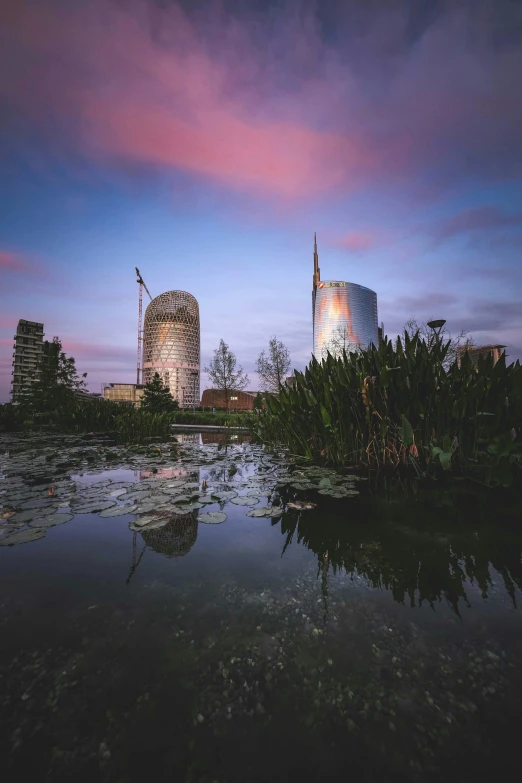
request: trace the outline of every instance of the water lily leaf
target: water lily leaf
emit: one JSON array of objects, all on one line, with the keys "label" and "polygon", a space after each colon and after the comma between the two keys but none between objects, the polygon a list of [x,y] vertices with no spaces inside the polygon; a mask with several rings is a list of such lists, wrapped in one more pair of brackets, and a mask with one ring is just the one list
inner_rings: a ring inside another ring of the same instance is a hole
[{"label": "water lily leaf", "polygon": [[240,496],[232,498],[230,502],[236,505],[249,506],[253,506],[258,504],[261,498],[249,496]]},{"label": "water lily leaf", "polygon": [[150,497],[151,493],[149,490],[139,490],[131,492],[129,490],[124,496],[120,496],[120,499],[124,499],[123,498],[135,501],[136,500],[141,500]]},{"label": "water lily leaf", "polygon": [[283,512],[283,508],[279,506],[273,506],[269,505],[262,508],[252,510],[247,512],[247,516],[252,517],[258,517],[273,518],[281,516]]},{"label": "water lily leaf", "polygon": [[181,495],[172,499],[172,502],[176,504],[188,504],[194,499],[198,497],[198,493],[191,493],[193,494],[188,495],[190,494]]},{"label": "water lily leaf", "polygon": [[237,497],[238,493],[234,491],[218,491],[211,494],[212,498],[217,498],[215,499],[223,501],[225,500],[229,500]]},{"label": "water lily leaf", "polygon": [[91,502],[72,506],[71,510],[76,514],[95,513],[109,508],[116,505],[116,500],[103,500],[94,500]]},{"label": "water lily leaf", "polygon": [[143,530],[149,530],[161,528],[165,526],[169,523],[169,518],[159,518],[149,522],[148,524],[144,526],[143,525],[138,529]]},{"label": "water lily leaf", "polygon": [[45,517],[34,519],[30,524],[31,528],[32,527],[46,528],[63,524],[73,519],[75,514],[67,513],[54,513],[56,514],[51,514]]},{"label": "water lily leaf", "polygon": [[53,501],[52,498],[46,497],[48,498],[39,498],[23,503],[21,507],[23,509],[36,509],[41,508],[46,506],[50,507],[57,508],[57,501]]},{"label": "water lily leaf", "polygon": [[27,543],[37,540],[45,536],[45,530],[41,528],[27,528],[27,529],[13,533],[0,539],[0,546],[8,546]]},{"label": "water lily leaf", "polygon": [[197,502],[192,502],[178,506],[178,509],[183,510],[184,513],[188,513],[194,510],[198,510],[204,506],[204,504],[196,501]]},{"label": "water lily leaf", "polygon": [[115,506],[105,509],[100,512],[99,516],[103,518],[108,518],[120,516],[128,514],[136,513],[137,509],[137,506],[133,504],[123,504],[125,505]]},{"label": "water lily leaf", "polygon": [[209,524],[218,524],[226,521],[227,515],[221,512],[210,512],[201,514],[197,518],[198,522]]}]

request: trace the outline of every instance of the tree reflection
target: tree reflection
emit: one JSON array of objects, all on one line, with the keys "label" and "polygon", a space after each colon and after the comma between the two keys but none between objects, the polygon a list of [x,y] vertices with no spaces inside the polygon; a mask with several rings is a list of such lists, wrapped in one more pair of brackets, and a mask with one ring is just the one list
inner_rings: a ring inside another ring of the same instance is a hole
[{"label": "tree reflection", "polygon": [[396,601],[404,603],[407,599],[412,607],[427,603],[434,609],[436,603],[445,600],[459,616],[459,602],[471,606],[466,592],[470,584],[478,586],[486,599],[493,584],[491,567],[501,575],[506,591],[516,607],[516,589],[522,589],[522,534],[507,527],[500,528],[492,522],[499,514],[478,518],[471,519],[461,509],[446,507],[443,517],[430,503],[387,504],[374,502],[353,504],[342,503],[342,513],[331,506],[297,514],[286,512],[280,521],[282,533],[286,536],[283,554],[293,539],[317,554],[319,571],[323,585],[323,596],[327,596],[327,578],[329,573],[345,572],[353,577],[358,575],[366,579],[372,587],[389,590]]}]

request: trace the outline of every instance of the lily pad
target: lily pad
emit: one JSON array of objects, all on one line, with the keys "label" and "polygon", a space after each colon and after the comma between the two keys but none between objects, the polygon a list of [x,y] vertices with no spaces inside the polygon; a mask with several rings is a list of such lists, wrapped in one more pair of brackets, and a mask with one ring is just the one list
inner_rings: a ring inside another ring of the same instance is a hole
[{"label": "lily pad", "polygon": [[28,522],[37,516],[45,516],[48,514],[53,513],[53,507],[46,509],[30,509],[19,512],[14,515],[9,520],[14,523],[26,523]]},{"label": "lily pad", "polygon": [[230,500],[237,497],[238,493],[234,491],[230,490],[231,491],[220,491],[211,493],[212,498],[216,498],[216,499],[221,501]]},{"label": "lily pad", "polygon": [[260,497],[253,497],[248,495],[246,496],[240,496],[232,498],[230,502],[236,505],[247,506],[252,506],[257,505],[260,501]]},{"label": "lily pad", "polygon": [[[194,493],[192,494],[187,494],[181,495],[172,499],[172,502],[176,504],[187,504],[191,502],[193,500],[198,497],[198,493]],[[169,500],[171,500],[170,497]]]},{"label": "lily pad", "polygon": [[258,509],[254,509],[246,513],[248,517],[256,517],[275,518],[281,516],[283,513],[283,508],[280,506],[273,506],[269,505]]},{"label": "lily pad", "polygon": [[227,515],[221,512],[209,512],[201,514],[197,517],[198,522],[201,522],[207,524],[218,524],[226,521]]},{"label": "lily pad", "polygon": [[93,501],[85,504],[73,505],[71,509],[76,514],[95,513],[109,508],[116,505],[116,500],[102,500],[97,501]]},{"label": "lily pad", "polygon": [[209,494],[202,494],[198,495],[198,502],[202,504],[209,504],[214,503],[217,501]]},{"label": "lily pad", "polygon": [[38,518],[33,520],[30,524],[31,527],[40,528],[46,528],[63,524],[74,518],[74,514],[68,513],[54,513],[56,514],[51,514],[45,517]]},{"label": "lily pad", "polygon": [[37,540],[45,536],[45,530],[41,528],[27,528],[27,529],[13,533],[1,539],[0,540],[0,546],[8,546],[27,543]]},{"label": "lily pad", "polygon": [[128,514],[136,513],[137,506],[133,504],[128,504],[126,505],[114,506],[110,508],[105,509],[100,512],[99,516],[103,518],[108,518],[120,516]]}]

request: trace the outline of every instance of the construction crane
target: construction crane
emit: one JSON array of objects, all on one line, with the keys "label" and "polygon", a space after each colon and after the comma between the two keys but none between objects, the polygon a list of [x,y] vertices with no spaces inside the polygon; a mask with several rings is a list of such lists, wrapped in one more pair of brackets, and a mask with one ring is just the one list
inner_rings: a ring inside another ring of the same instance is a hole
[{"label": "construction crane", "polygon": [[139,286],[139,305],[138,328],[138,338],[137,361],[137,385],[140,385],[140,375],[142,375],[141,360],[142,362],[142,339],[143,341],[142,332],[142,292],[144,287],[150,299],[152,302],[152,297],[146,285],[143,280],[138,268],[135,267],[137,278],[137,282]]}]

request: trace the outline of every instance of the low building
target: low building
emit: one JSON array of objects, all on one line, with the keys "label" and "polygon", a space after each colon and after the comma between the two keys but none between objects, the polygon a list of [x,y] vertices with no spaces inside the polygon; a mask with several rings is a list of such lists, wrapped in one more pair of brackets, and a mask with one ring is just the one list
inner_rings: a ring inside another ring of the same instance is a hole
[{"label": "low building", "polygon": [[104,383],[102,387],[104,399],[124,403],[131,404],[136,407],[140,407],[145,386],[143,384],[121,383]]},{"label": "low building", "polygon": [[[228,409],[238,411],[251,411],[254,407],[254,400],[257,392],[253,391],[231,391],[228,400]],[[225,394],[222,390],[214,389],[205,389],[202,394],[201,405],[204,408],[227,409],[227,404]]]},{"label": "low building", "polygon": [[88,392],[84,390],[76,390],[74,393],[77,398],[81,400],[89,400],[104,399],[103,395],[99,393]]},{"label": "low building", "polygon": [[473,364],[476,365],[480,356],[486,357],[489,356],[493,356],[493,363],[496,364],[497,362],[505,352],[506,345],[499,345],[469,346],[465,345],[457,348],[457,360],[460,367],[461,358],[465,353],[469,353],[471,359]]}]

